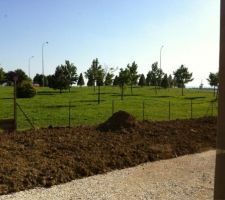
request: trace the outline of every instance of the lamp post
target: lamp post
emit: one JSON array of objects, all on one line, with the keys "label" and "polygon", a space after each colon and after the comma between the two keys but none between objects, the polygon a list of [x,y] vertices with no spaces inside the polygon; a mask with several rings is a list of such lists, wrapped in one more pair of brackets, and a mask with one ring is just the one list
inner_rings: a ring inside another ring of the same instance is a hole
[{"label": "lamp post", "polygon": [[43,43],[42,46],[42,68],[43,82],[43,88],[45,84],[44,81],[44,48],[45,44],[49,44],[48,43],[47,41]]},{"label": "lamp post", "polygon": [[16,92],[18,77],[16,73],[15,73],[13,77],[14,85],[14,96],[13,100],[14,104],[14,130],[18,129],[17,128],[17,109],[16,96]]},{"label": "lamp post", "polygon": [[[162,45],[160,49],[160,64],[159,68],[162,72],[161,67],[161,58],[162,50],[164,46]],[[161,78],[163,77],[160,77],[159,84],[159,88],[161,88]],[[156,90],[156,92],[157,92],[157,91]]]},{"label": "lamp post", "polygon": [[28,70],[29,78],[31,78],[30,71],[30,63],[32,58],[34,58],[34,56],[30,56],[28,60]]}]

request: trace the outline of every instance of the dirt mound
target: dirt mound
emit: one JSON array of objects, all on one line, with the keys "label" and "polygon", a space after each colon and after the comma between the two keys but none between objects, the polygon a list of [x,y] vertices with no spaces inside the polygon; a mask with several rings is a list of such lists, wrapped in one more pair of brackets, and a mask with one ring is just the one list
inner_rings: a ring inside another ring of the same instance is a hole
[{"label": "dirt mound", "polygon": [[119,111],[115,113],[108,119],[108,120],[103,123],[99,125],[97,129],[103,131],[121,131],[123,129],[131,129],[137,126],[138,125],[138,121],[136,120],[134,116],[133,116],[127,112],[123,111]]}]

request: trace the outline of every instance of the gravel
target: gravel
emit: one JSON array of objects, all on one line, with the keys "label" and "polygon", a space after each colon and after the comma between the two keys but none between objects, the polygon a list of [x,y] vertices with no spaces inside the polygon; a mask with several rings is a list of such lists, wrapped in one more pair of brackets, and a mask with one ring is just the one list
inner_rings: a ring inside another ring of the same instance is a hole
[{"label": "gravel", "polygon": [[45,188],[38,188],[7,195],[0,196],[0,200],[65,200],[80,199],[84,200],[101,199],[114,200],[131,199],[147,199],[152,200],[156,199],[171,200],[185,199],[192,200],[213,199],[214,174],[215,162],[215,150],[211,150],[203,153],[184,156],[173,159],[157,161],[156,162],[143,164],[136,167],[121,170],[117,170],[106,174],[93,176],[88,178],[78,179],[62,185],[57,185],[47,189]]}]

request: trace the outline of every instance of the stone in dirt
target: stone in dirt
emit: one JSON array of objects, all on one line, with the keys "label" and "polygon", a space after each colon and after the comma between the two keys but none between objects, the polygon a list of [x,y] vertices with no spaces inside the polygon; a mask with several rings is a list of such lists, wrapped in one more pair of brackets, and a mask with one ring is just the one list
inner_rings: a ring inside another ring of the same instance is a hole
[{"label": "stone in dirt", "polygon": [[108,119],[108,120],[98,126],[98,129],[102,131],[119,131],[123,129],[131,129],[137,126],[138,125],[138,121],[136,120],[134,116],[133,116],[127,112],[123,111],[119,111],[115,113]]}]

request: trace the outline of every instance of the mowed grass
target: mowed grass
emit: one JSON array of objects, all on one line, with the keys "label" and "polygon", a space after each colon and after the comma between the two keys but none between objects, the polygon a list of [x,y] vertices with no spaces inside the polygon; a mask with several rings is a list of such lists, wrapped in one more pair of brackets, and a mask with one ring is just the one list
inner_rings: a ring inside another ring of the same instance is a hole
[{"label": "mowed grass", "polygon": [[[23,111],[29,118],[35,127],[40,128],[40,127],[57,126],[68,126],[70,121],[71,126],[82,125],[93,125],[103,122],[115,112],[119,110],[123,110],[129,112],[140,120],[167,120],[189,118],[193,117],[194,118],[205,116],[217,115],[217,103],[211,90],[185,89],[184,96],[181,96],[181,89],[176,88],[170,89],[158,89],[156,95],[154,88],[146,87],[141,88],[139,87],[133,88],[133,95],[132,95],[129,87],[126,88],[125,92],[124,101],[120,100],[120,87],[101,87],[101,101],[98,105],[97,98],[97,87],[95,92],[93,87],[72,87],[70,94],[67,90],[60,94],[58,90],[54,90],[47,88],[37,88],[37,94],[34,98],[28,99],[16,99]],[[13,118],[13,87],[0,87],[0,119]],[[31,127],[26,118],[18,107],[17,113],[18,119],[18,129],[29,129]]]}]

